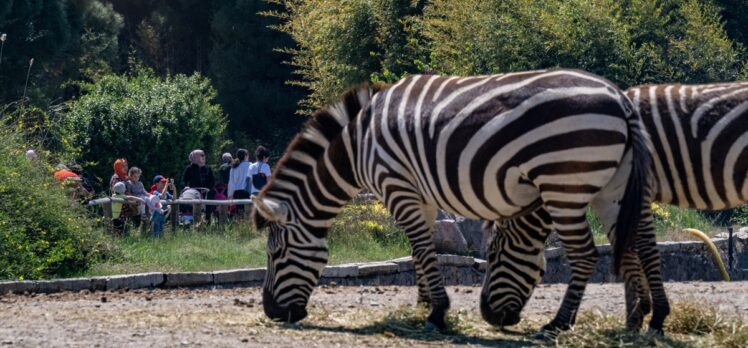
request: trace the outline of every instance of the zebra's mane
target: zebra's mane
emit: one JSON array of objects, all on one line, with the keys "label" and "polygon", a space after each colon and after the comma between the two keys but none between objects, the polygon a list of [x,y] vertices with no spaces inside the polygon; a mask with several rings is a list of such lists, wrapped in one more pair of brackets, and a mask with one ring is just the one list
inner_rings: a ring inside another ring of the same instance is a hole
[{"label": "zebra's mane", "polygon": [[[301,158],[309,158],[318,159],[322,156],[329,145],[342,131],[348,124],[355,120],[360,110],[365,107],[376,93],[387,87],[387,85],[381,84],[370,85],[366,82],[348,89],[341,96],[339,101],[333,104],[315,111],[299,132],[289,144],[283,156],[276,165],[277,170],[273,174],[271,179],[259,195],[263,197],[267,189],[271,188],[279,175],[294,162],[304,162]],[[299,166],[294,166],[295,171]],[[309,167],[305,165],[301,167]]]}]

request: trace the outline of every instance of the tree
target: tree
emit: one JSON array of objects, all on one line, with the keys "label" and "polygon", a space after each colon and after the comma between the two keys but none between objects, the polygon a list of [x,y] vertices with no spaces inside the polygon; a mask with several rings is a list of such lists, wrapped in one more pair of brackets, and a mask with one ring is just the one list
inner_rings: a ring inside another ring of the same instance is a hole
[{"label": "tree", "polygon": [[297,101],[302,97],[304,91],[299,87],[286,85],[285,81],[291,79],[291,67],[281,63],[290,57],[286,54],[274,50],[280,47],[286,47],[292,44],[288,36],[268,27],[277,21],[267,16],[262,16],[259,12],[271,10],[275,7],[262,1],[227,0],[216,3],[212,24],[213,41],[210,56],[210,76],[215,81],[218,92],[218,100],[224,107],[230,119],[232,138],[243,147],[250,147],[257,139],[277,150],[282,150],[286,142],[300,127],[303,119],[295,114]]}]

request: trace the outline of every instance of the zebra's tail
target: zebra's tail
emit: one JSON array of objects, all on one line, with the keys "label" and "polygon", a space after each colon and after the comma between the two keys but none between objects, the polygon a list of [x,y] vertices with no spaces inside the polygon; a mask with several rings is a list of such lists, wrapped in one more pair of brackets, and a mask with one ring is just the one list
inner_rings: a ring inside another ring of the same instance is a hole
[{"label": "zebra's tail", "polygon": [[619,274],[624,253],[633,248],[634,243],[641,217],[641,209],[648,178],[651,158],[647,147],[646,134],[643,128],[640,117],[636,110],[628,119],[629,147],[633,153],[632,166],[623,198],[620,203],[621,207],[617,218],[613,250],[613,261],[612,265],[614,274]]}]

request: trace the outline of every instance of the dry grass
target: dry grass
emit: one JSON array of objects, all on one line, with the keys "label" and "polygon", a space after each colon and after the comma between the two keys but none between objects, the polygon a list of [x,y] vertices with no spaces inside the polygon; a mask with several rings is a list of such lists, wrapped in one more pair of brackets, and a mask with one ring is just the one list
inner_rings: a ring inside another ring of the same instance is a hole
[{"label": "dry grass", "polygon": [[329,310],[322,308],[312,308],[309,318],[298,324],[278,324],[260,316],[255,324],[271,330],[294,331],[285,333],[300,339],[330,333],[351,335],[363,339],[369,344],[398,345],[467,345],[513,347],[542,346],[577,347],[748,347],[748,326],[740,320],[727,317],[713,309],[704,309],[695,303],[680,303],[673,306],[672,313],[666,322],[666,337],[651,337],[626,331],[622,316],[606,314],[599,311],[588,311],[580,313],[577,325],[571,330],[563,333],[553,342],[532,341],[533,334],[551,318],[537,317],[523,320],[521,324],[508,330],[497,329],[484,322],[478,313],[464,310],[451,310],[448,319],[448,330],[445,334],[423,331],[427,310],[410,306],[403,306],[391,311],[374,310],[363,308],[344,311]]},{"label": "dry grass", "polygon": [[748,347],[748,327],[742,320],[725,316],[713,308],[691,302],[674,304],[671,313],[665,323],[666,337],[651,337],[632,333],[624,329],[623,317],[604,314],[598,311],[583,312],[578,319],[577,325],[571,330],[560,335],[555,343],[556,346],[565,347],[667,347]]}]

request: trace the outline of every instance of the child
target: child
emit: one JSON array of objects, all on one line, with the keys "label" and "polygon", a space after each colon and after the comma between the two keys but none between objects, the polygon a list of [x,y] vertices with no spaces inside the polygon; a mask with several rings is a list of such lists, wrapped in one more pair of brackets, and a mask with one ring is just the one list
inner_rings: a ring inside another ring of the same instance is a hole
[{"label": "child", "polygon": [[[124,233],[125,221],[122,211],[123,207],[123,203],[119,202],[111,202],[112,220],[112,225],[115,233],[121,235]],[[125,182],[118,182],[114,184],[112,198],[119,198],[127,200],[133,203],[136,203],[141,205],[145,203],[143,200],[137,197],[125,195],[126,187]]]},{"label": "child", "polygon": [[157,238],[163,237],[163,226],[167,216],[170,210],[170,205],[165,208],[161,205],[159,195],[154,193],[150,198],[151,218],[151,231],[152,237]]},{"label": "child", "polygon": [[[126,190],[132,195],[146,201],[150,198],[150,194],[146,191],[142,182],[140,182],[140,178],[142,171],[137,167],[133,167],[129,169]],[[138,212],[141,217],[141,220],[147,220],[147,217],[144,205],[138,205]]]}]

